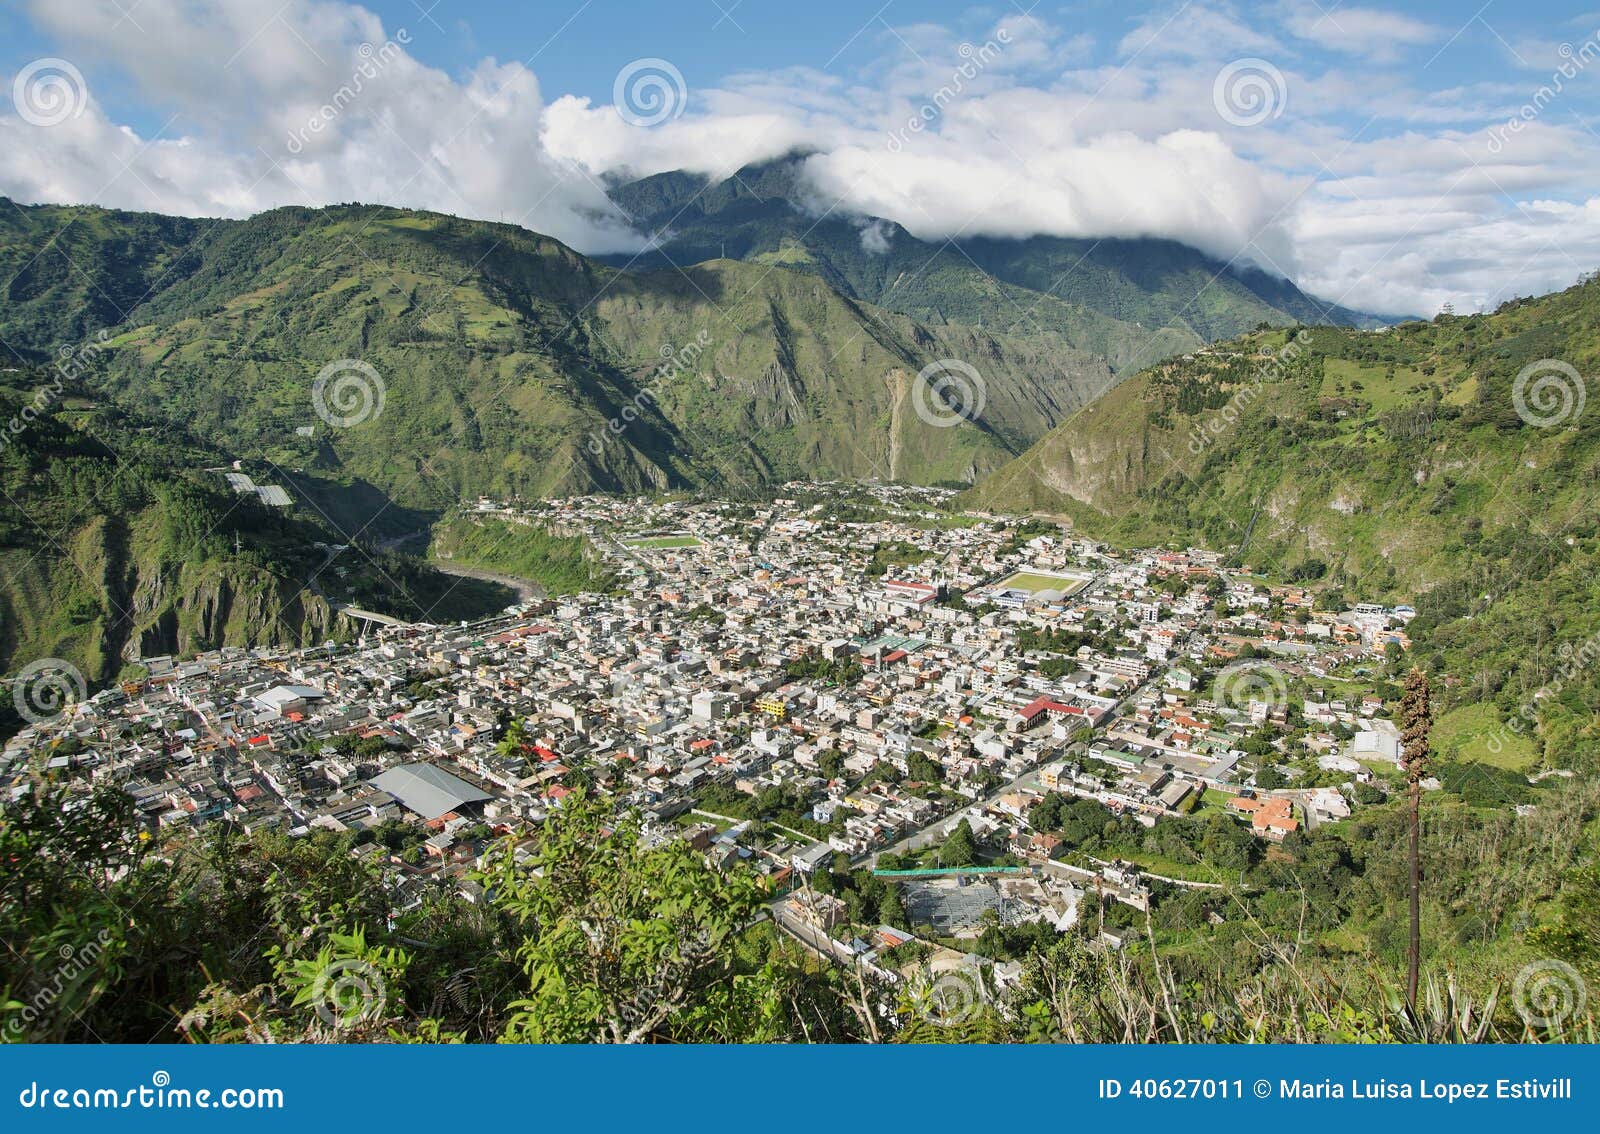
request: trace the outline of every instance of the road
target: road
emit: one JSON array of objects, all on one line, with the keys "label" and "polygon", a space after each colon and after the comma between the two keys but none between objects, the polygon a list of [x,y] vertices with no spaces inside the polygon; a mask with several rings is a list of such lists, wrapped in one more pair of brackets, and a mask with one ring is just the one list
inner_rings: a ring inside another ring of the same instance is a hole
[{"label": "road", "polygon": [[1038,786],[1038,768],[1030,768],[1001,787],[989,796],[936,819],[889,846],[868,854],[865,865],[875,868],[880,856],[885,853],[902,853],[908,850],[922,849],[942,841],[938,830],[948,823],[958,822],[962,818],[970,818],[1006,794],[1024,788]]},{"label": "road", "polygon": [[649,561],[614,537],[609,532],[605,532],[596,527],[585,532],[597,547],[604,545],[624,559],[637,563],[645,572],[647,586],[654,586],[656,575],[655,569]]},{"label": "road", "polygon": [[[1034,767],[1025,771],[987,797],[935,820],[888,847],[871,853],[866,860],[866,865],[875,867],[880,855],[887,852],[901,853],[908,849],[923,849],[940,840],[937,829],[949,822],[967,818],[993,804],[1002,796],[1019,789],[1039,787],[1038,779],[1039,767]],[[1142,682],[1130,690],[1111,707],[1105,726],[1108,731],[1143,686]]]}]

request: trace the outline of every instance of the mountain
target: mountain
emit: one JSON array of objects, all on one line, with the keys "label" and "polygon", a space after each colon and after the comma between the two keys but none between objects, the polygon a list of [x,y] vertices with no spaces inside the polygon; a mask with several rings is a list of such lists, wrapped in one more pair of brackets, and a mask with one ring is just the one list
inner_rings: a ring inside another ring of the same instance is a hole
[{"label": "mountain", "polygon": [[0,279],[6,280],[0,335],[15,354],[38,361],[54,357],[59,348],[75,348],[101,329],[113,327],[150,296],[188,275],[200,262],[190,250],[217,227],[233,223],[99,209],[50,206],[20,206],[0,196]]},{"label": "mountain", "polygon": [[1593,279],[1560,293],[1507,304],[1493,314],[1408,323],[1378,333],[1329,328],[1253,333],[1147,370],[1116,387],[965,495],[971,506],[1065,514],[1085,533],[1127,543],[1167,542],[1220,548],[1273,580],[1334,585],[1351,598],[1412,602],[1421,613],[1410,632],[1465,684],[1457,696],[1497,701],[1503,719],[1516,719],[1526,704],[1567,722],[1544,733],[1554,752],[1577,737],[1594,747],[1600,688],[1592,667],[1571,660],[1593,657],[1600,633],[1600,412],[1594,376],[1600,369],[1600,280]]},{"label": "mountain", "polygon": [[[969,483],[1029,444],[1116,378],[1101,354],[1054,332],[1019,334],[962,325],[931,326],[840,293],[812,273],[728,259],[652,272],[617,271],[522,228],[381,207],[352,205],[316,210],[286,207],[243,221],[181,223],[109,210],[10,206],[0,212],[0,268],[21,269],[0,319],[0,334],[16,353],[39,360],[105,318],[114,329],[95,388],[142,413],[181,423],[229,452],[375,486],[402,504],[436,508],[473,494],[705,486],[737,492],[800,475]],[[977,369],[981,391],[964,415],[949,411],[915,376],[949,358]],[[312,403],[316,377],[333,364],[329,393],[370,398],[368,411],[318,416]],[[68,319],[91,291],[113,297]]]},{"label": "mountain", "polygon": [[[231,467],[222,455],[170,424],[129,415],[88,393],[73,373],[17,367],[0,372],[0,581],[0,672],[43,659],[63,659],[76,667],[89,685],[114,679],[130,660],[237,645],[307,645],[360,632],[343,602],[408,619],[463,617],[497,610],[513,597],[503,588],[451,579],[414,563],[353,548],[337,554],[328,549],[341,537],[299,507],[273,508],[232,490],[221,473]],[[92,354],[73,358],[73,367],[94,366]]]},{"label": "mountain", "polygon": [[641,230],[657,234],[658,246],[642,257],[612,256],[608,262],[652,268],[724,256],[815,271],[843,293],[930,322],[960,322],[1025,334],[1047,330],[1104,357],[1119,373],[1261,325],[1328,324],[1375,327],[1384,320],[1309,297],[1289,281],[1254,268],[1230,266],[1189,246],[1166,239],[970,238],[945,242],[924,241],[887,219],[841,216],[804,181],[802,156],[746,167],[721,182],[677,171],[615,186],[610,196]]}]

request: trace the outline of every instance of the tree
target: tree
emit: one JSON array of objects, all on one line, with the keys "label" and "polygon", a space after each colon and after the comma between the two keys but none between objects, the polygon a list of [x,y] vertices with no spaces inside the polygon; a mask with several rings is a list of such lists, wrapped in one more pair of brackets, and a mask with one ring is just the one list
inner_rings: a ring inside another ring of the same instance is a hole
[{"label": "tree", "polygon": [[897,928],[904,928],[910,924],[901,900],[898,886],[891,883],[886,889],[879,903],[878,916],[880,922]]},{"label": "tree", "polygon": [[1264,761],[1254,777],[1255,786],[1264,790],[1273,790],[1284,787],[1289,781],[1275,764]]},{"label": "tree", "polygon": [[941,849],[940,861],[943,866],[950,867],[970,866],[976,864],[978,857],[978,848],[969,823],[966,819],[962,819],[958,825],[946,840]]},{"label": "tree", "polygon": [[685,843],[673,841],[647,847],[635,819],[612,820],[609,809],[584,793],[576,793],[547,819],[539,845],[522,863],[505,846],[480,879],[524,933],[514,950],[529,984],[524,996],[514,1003],[504,1038],[516,1042],[644,1042],[657,1037],[717,1037],[725,1042],[771,1040],[780,1036],[782,1000],[759,973],[734,981],[738,940],[762,907],[763,894],[753,876],[743,871],[715,872]]},{"label": "tree", "polygon": [[496,745],[496,752],[503,756],[512,756],[520,753],[526,742],[525,719],[519,718],[512,722]]},{"label": "tree", "polygon": [[[82,794],[41,778],[0,811],[0,862],[6,863],[0,894],[0,1035],[37,1042],[152,1042],[175,1039],[174,1016],[204,996],[208,982],[247,991],[274,983],[276,971],[317,955],[343,925],[359,933],[380,933],[391,912],[388,895],[368,867],[349,855],[350,838],[321,831],[297,838],[264,831],[244,836],[216,826],[194,840],[159,841],[143,828],[130,796],[108,787]],[[233,999],[250,998],[250,1014],[261,1017],[260,997],[238,992]]]},{"label": "tree", "polygon": [[921,752],[912,752],[907,760],[909,775],[912,780],[924,783],[940,783],[943,779],[943,768],[934,762]]},{"label": "tree", "polygon": [[1371,783],[1356,783],[1354,789],[1354,796],[1357,803],[1368,805],[1382,803],[1385,798],[1385,794],[1381,788]]},{"label": "tree", "polygon": [[1530,941],[1535,947],[1573,963],[1582,971],[1591,975],[1600,972],[1600,863],[1590,862],[1570,872],[1563,887],[1557,920],[1551,924],[1539,927],[1530,933]]},{"label": "tree", "polygon": [[1029,824],[1037,830],[1046,832],[1059,829],[1062,821],[1062,810],[1067,798],[1058,793],[1052,792],[1047,794],[1030,809],[1028,815]]},{"label": "tree", "polygon": [[1421,667],[1413,667],[1407,677],[1399,712],[1402,725],[1403,753],[1410,799],[1409,818],[1409,914],[1410,921],[1408,957],[1407,1004],[1414,1014],[1419,978],[1421,944],[1420,925],[1420,815],[1421,781],[1428,776],[1432,716],[1429,680]]}]

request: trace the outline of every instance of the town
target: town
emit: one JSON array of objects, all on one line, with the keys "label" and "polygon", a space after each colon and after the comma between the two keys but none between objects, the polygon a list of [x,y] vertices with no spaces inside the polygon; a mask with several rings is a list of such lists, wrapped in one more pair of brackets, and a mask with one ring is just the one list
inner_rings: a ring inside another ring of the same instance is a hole
[{"label": "town", "polygon": [[[918,943],[953,959],[986,934],[1065,931],[1088,915],[1110,948],[1165,894],[1223,889],[1227,867],[1178,842],[1107,836],[1104,821],[1153,836],[1219,822],[1235,839],[1274,845],[1386,797],[1401,781],[1400,734],[1390,716],[1411,608],[1325,601],[1301,585],[1269,580],[1203,549],[1113,549],[1043,519],[953,511],[945,489],[792,483],[771,503],[589,497],[525,504],[483,500],[463,510],[472,522],[580,534],[615,581],[609,592],[532,597],[487,620],[450,626],[373,620],[360,640],[293,651],[226,648],[191,658],[143,657],[135,675],[21,731],[5,748],[0,775],[13,798],[43,768],[76,786],[113,785],[132,796],[152,837],[173,840],[217,821],[244,830],[352,832],[352,853],[377,866],[402,910],[443,886],[473,898],[473,870],[492,839],[523,837],[579,790],[640,816],[650,839],[685,839],[717,866],[741,861],[764,877],[777,925],[818,955],[893,968]],[[864,885],[842,891],[832,879],[854,873]]]}]

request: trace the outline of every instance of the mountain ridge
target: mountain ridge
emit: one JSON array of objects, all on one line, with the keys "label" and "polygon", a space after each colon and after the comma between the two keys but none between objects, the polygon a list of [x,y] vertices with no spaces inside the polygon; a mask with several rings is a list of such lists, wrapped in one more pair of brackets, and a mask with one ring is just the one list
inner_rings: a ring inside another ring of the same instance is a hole
[{"label": "mountain ridge", "polygon": [[[932,327],[834,291],[814,275],[776,266],[723,260],[658,272],[617,272],[553,240],[518,228],[378,206],[350,205],[317,210],[289,206],[244,221],[163,227],[161,218],[50,206],[8,211],[0,232],[0,267],[19,274],[0,332],[17,353],[39,359],[98,320],[89,313],[65,322],[58,312],[128,266],[125,247],[143,240],[152,245],[121,282],[109,350],[101,389],[143,412],[191,423],[233,452],[369,481],[408,505],[437,505],[482,491],[535,493],[768,483],[811,470],[827,475],[967,483],[1019,450],[1116,377],[1105,360],[1052,333],[1017,335],[965,326]],[[330,429],[310,415],[312,380],[327,363],[366,359],[385,384],[387,422]],[[986,390],[980,412],[933,422],[911,411],[920,371],[964,355],[981,364]],[[662,360],[704,335],[710,340],[691,367],[662,368]],[[627,430],[609,429],[627,412]]]},{"label": "mountain ridge", "polygon": [[11,419],[0,448],[0,490],[8,507],[0,510],[0,670],[37,659],[61,659],[75,666],[88,685],[112,681],[130,664],[155,655],[184,655],[225,646],[288,647],[356,637],[361,627],[344,609],[345,602],[408,619],[492,612],[508,602],[511,592],[477,583],[461,583],[409,562],[358,549],[337,558],[333,546],[345,537],[303,507],[273,508],[225,483],[226,458],[169,423],[129,415],[92,394],[76,376],[13,367],[0,375],[0,416]]},{"label": "mountain ridge", "polygon": [[[806,186],[799,156],[746,166],[723,180],[675,171],[612,186],[609,194],[638,227],[655,235],[657,246],[641,256],[602,256],[607,263],[686,265],[713,255],[775,260],[815,270],[843,291],[926,321],[940,306],[928,289],[902,283],[904,275],[935,277],[970,321],[1001,325],[1035,319],[1031,309],[1043,308],[1039,320],[1050,326],[1099,319],[1134,327],[1149,336],[1154,328],[1168,327],[1189,333],[1196,343],[1230,337],[1258,324],[1333,323],[1372,327],[1389,321],[1309,297],[1291,282],[1254,267],[1234,267],[1178,241],[1162,238],[979,237],[943,242],[920,240],[898,223],[884,218],[835,216],[831,205]],[[1140,353],[1130,359],[1138,367],[1165,356]]]}]

